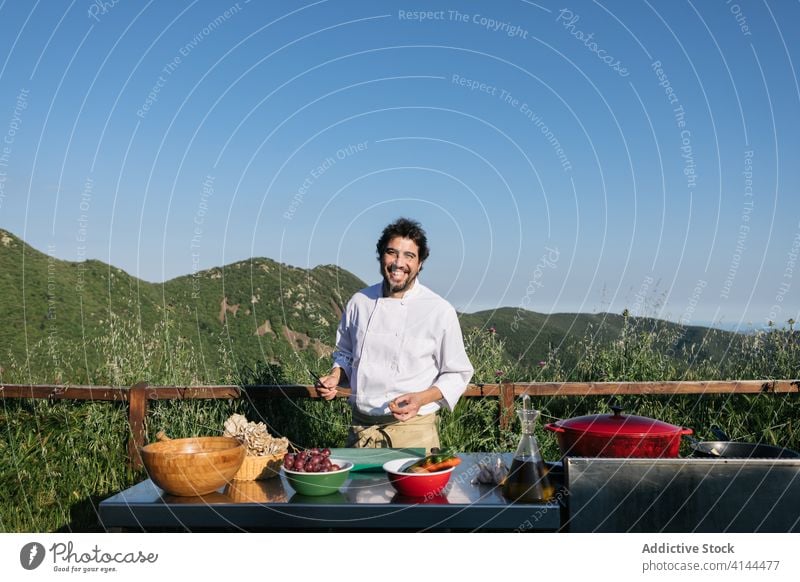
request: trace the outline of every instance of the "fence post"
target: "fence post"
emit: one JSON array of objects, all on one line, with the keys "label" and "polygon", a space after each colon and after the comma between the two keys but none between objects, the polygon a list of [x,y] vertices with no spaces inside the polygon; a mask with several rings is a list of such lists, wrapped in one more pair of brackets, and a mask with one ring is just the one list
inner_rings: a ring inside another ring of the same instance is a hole
[{"label": "fence post", "polygon": [[130,437],[128,443],[128,456],[131,467],[136,470],[141,469],[143,465],[140,454],[140,449],[145,443],[145,420],[147,412],[147,407],[146,390],[149,385],[145,382],[139,382],[129,388],[128,396]]},{"label": "fence post", "polygon": [[501,380],[499,388],[500,388],[500,397],[499,401],[500,407],[500,425],[501,429],[508,429],[513,421],[514,415],[514,403],[515,391],[513,383],[507,383]]}]

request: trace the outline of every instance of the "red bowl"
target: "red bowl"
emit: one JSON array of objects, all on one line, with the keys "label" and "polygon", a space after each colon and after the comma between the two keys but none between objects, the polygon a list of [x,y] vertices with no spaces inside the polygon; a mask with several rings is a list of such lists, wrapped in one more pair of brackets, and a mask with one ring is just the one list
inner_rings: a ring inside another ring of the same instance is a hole
[{"label": "red bowl", "polygon": [[390,482],[397,492],[404,496],[418,498],[431,498],[439,494],[447,484],[455,467],[440,471],[429,473],[409,473],[399,472],[400,468],[420,459],[416,458],[404,458],[386,462],[383,467],[387,474]]}]

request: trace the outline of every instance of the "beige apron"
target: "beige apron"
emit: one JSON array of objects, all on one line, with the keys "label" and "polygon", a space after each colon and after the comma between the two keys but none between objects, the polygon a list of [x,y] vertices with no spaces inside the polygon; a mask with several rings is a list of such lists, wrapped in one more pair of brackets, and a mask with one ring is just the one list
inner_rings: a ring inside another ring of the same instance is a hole
[{"label": "beige apron", "polygon": [[353,408],[352,422],[347,442],[347,447],[366,448],[425,448],[427,452],[432,448],[440,446],[438,431],[438,420],[436,414],[418,415],[406,421],[399,421],[390,415],[384,416],[374,416],[366,415]]}]

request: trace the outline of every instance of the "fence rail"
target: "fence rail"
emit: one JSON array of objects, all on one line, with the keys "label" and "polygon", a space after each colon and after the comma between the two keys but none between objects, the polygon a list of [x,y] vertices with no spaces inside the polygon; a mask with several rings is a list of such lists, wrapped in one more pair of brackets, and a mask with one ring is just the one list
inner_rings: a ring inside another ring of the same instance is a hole
[{"label": "fence rail", "polygon": [[[130,433],[128,448],[129,459],[134,467],[141,467],[140,449],[146,442],[145,422],[148,401],[204,399],[236,399],[245,396],[253,400],[272,398],[318,398],[313,386],[295,384],[287,385],[270,385],[166,386],[152,386],[142,382],[129,387],[96,386],[0,384],[0,398],[128,402],[128,418]],[[506,428],[514,417],[514,399],[526,393],[532,396],[577,396],[646,395],[725,394],[788,393],[800,392],[800,380],[748,380],[744,381],[677,381],[655,382],[594,382],[470,384],[465,392],[464,397],[497,397],[500,404],[500,425]],[[348,397],[351,392],[347,389],[339,389],[338,397]]]}]

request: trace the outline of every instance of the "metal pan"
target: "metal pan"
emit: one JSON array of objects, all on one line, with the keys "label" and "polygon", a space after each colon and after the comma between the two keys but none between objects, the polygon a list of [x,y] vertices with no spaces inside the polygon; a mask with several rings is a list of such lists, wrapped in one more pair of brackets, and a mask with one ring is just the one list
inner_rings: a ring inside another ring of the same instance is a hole
[{"label": "metal pan", "polygon": [[726,441],[702,441],[693,443],[691,445],[694,457],[711,458],[800,458],[800,453],[793,450],[775,446],[755,443],[745,443]]},{"label": "metal pan", "polygon": [[746,443],[730,441],[726,434],[715,426],[712,430],[717,437],[726,440],[714,441],[699,441],[689,438],[694,457],[709,458],[783,458],[800,458],[800,453],[793,450],[781,447],[759,443]]}]

